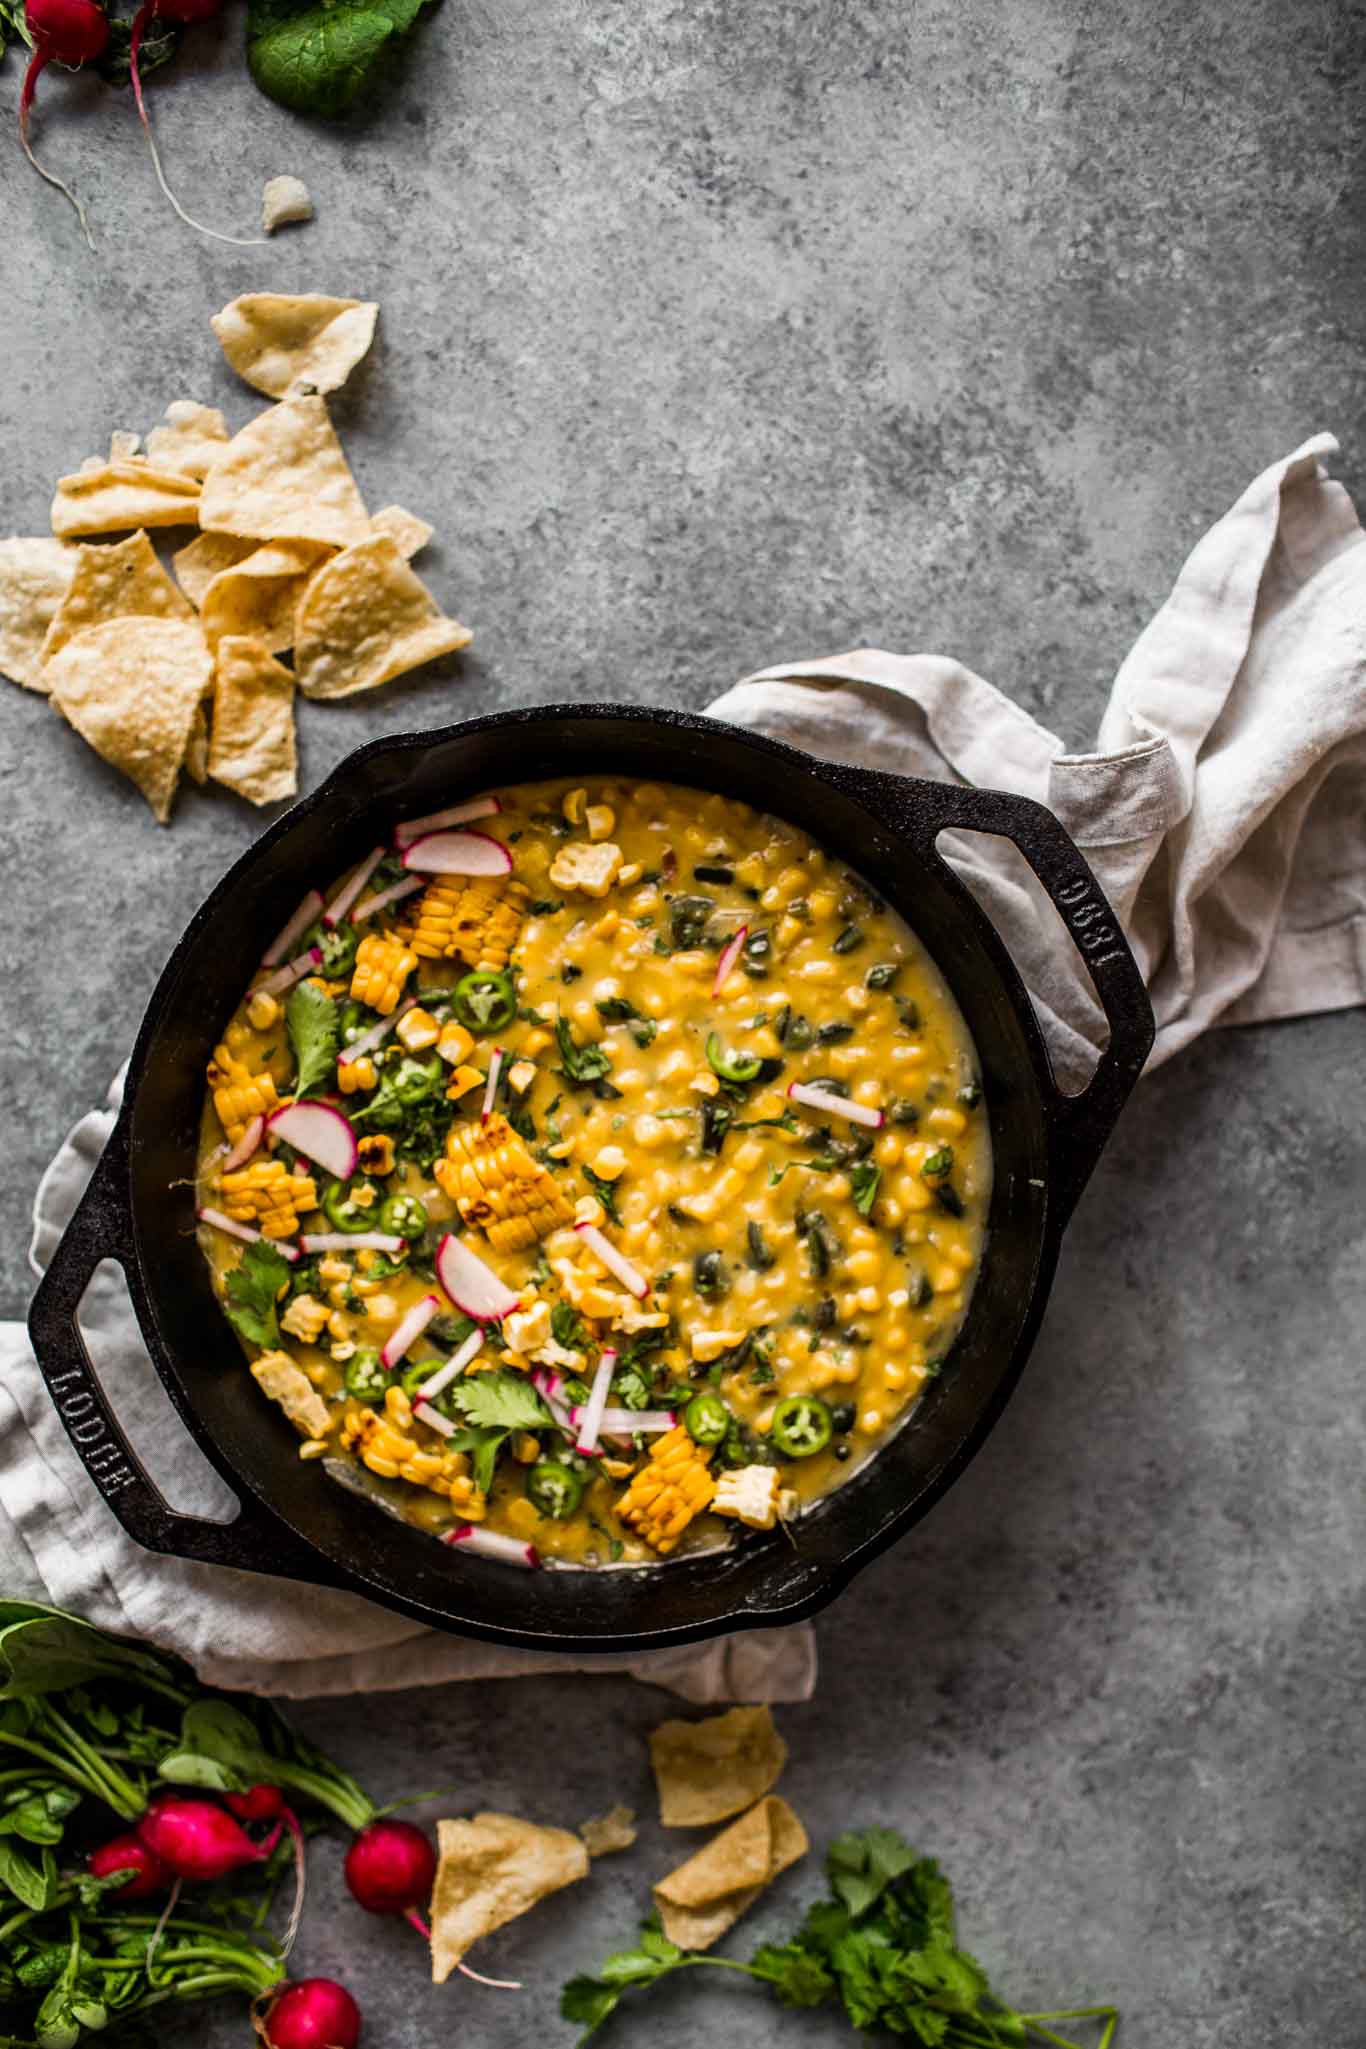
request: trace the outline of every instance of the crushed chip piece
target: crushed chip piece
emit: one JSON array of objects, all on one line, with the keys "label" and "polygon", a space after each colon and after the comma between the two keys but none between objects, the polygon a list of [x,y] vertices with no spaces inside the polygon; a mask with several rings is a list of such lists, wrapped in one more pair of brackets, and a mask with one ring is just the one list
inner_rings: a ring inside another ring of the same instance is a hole
[{"label": "crushed chip piece", "polygon": [[28,689],[44,694],[48,687],[42,676],[43,642],[73,578],[79,550],[51,537],[16,537],[0,540],[0,673]]},{"label": "crushed chip piece", "polygon": [[197,524],[200,490],[196,480],[175,472],[157,470],[144,460],[109,461],[59,479],[51,510],[51,525],[58,538],[73,538],[134,528],[154,528]]},{"label": "crushed chip piece", "polygon": [[806,1854],[810,1843],[801,1821],[785,1800],[776,1795],[765,1798],[652,1888],[666,1936],[684,1950],[696,1951],[708,1948],[730,1928],[776,1877]]},{"label": "crushed chip piece", "polygon": [[203,533],[172,555],[172,566],[177,580],[194,607],[201,610],[208,587],[222,571],[234,566],[256,551],[260,545],[257,540],[216,533]]},{"label": "crushed chip piece", "polygon": [[250,635],[264,642],[269,652],[278,653],[293,645],[296,606],[308,580],[327,551],[307,542],[278,542],[255,549],[240,562],[221,571],[205,591],[200,608],[203,627],[212,646],[224,635]]},{"label": "crushed chip piece", "polygon": [[210,322],[230,366],[248,383],[270,396],[280,398],[292,392],[326,393],[340,388],[371,346],[379,309],[377,303],[312,295],[254,293],[232,300]]},{"label": "crushed chip piece", "polygon": [[197,714],[212,680],[212,658],[198,621],[148,617],[120,617],[84,629],[58,651],[44,669],[54,704],[98,753],[137,783],[160,823],[167,823],[178,777],[190,743]]},{"label": "crushed chip piece", "polygon": [[187,746],[184,764],[185,773],[199,786],[204,786],[208,777],[209,731],[208,717],[205,705],[202,700],[194,720]]},{"label": "crushed chip piece", "polygon": [[219,640],[216,648],[212,730],[209,744],[208,771],[212,777],[259,806],[293,796],[297,789],[297,763],[293,707],[295,683],[291,672],[273,659],[269,649],[260,639],[228,635]]},{"label": "crushed chip piece", "polygon": [[152,429],[147,438],[147,459],[155,467],[201,480],[215,457],[228,442],[229,436],[223,414],[217,409],[190,400],[174,400],[165,408],[165,422]]},{"label": "crushed chip piece", "polygon": [[126,430],[115,430],[111,435],[109,455],[110,464],[116,464],[123,461],[139,459],[143,441],[139,434]]},{"label": "crushed chip piece", "polygon": [[432,540],[434,529],[431,525],[396,504],[382,508],[371,517],[371,532],[389,534],[395,541],[404,558],[410,560]]},{"label": "crushed chip piece", "polygon": [[739,1707],[700,1721],[667,1720],[649,1735],[651,1758],[659,1795],[661,1823],[670,1827],[693,1827],[722,1820],[745,1809],[775,1786],[787,1758],[787,1746],[774,1727],[769,1707]]},{"label": "crushed chip piece", "polygon": [[431,1901],[433,1982],[443,1983],[477,1940],[524,1913],[550,1893],[588,1875],[589,1854],[579,1837],[564,1830],[530,1823],[509,1815],[487,1812],[470,1819],[438,1821],[439,1860]]},{"label": "crushed chip piece", "polygon": [[632,1847],[637,1839],[634,1810],[619,1804],[612,1807],[604,1816],[587,1819],[578,1830],[590,1857],[594,1859],[626,1850]]},{"label": "crushed chip piece", "polygon": [[48,661],[80,631],[109,619],[127,616],[193,618],[192,608],[161,565],[145,531],[141,530],[114,544],[78,546],[75,572],[65,597],[49,628],[43,648],[43,660]]},{"label": "crushed chip piece", "polygon": [[321,396],[300,396],[271,407],[242,428],[212,464],[204,480],[198,520],[204,530],[267,539],[301,539],[342,548],[369,537],[369,518]]},{"label": "crushed chip piece", "polygon": [[300,601],[296,620],[295,664],[301,690],[310,698],[337,698],[370,689],[420,665],[467,646],[473,637],[463,625],[442,615],[429,591],[405,562],[393,537],[383,533],[357,543],[324,564],[310,581]]},{"label": "crushed chip piece", "polygon": [[266,180],[262,196],[262,228],[269,235],[282,225],[310,220],[314,217],[314,209],[308,189],[302,180],[292,175],[279,175]]}]

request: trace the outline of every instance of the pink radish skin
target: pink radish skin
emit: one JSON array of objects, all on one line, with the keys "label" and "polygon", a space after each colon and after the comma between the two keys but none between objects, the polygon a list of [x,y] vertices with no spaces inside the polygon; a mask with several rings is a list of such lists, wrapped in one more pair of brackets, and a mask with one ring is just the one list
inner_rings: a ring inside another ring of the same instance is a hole
[{"label": "pink radish skin", "polygon": [[499,1562],[530,1569],[539,1568],[540,1558],[534,1546],[475,1525],[465,1524],[445,1533],[440,1541],[453,1548],[460,1547],[474,1554]]},{"label": "pink radish skin", "polygon": [[437,1863],[435,1850],[424,1832],[414,1824],[384,1817],[366,1825],[354,1837],[345,1856],[344,1875],[353,1898],[365,1911],[377,1915],[401,1914],[424,1903],[430,1896]]},{"label": "pink radish skin", "polygon": [[725,983],[739,958],[748,934],[748,925],[742,925],[725,947],[719,958],[712,986],[712,997],[720,996]]},{"label": "pink radish skin", "polygon": [[144,0],[132,26],[130,45],[130,76],[139,118],[143,126],[158,183],[177,216],[188,226],[210,238],[238,246],[263,245],[268,238],[264,236],[240,237],[226,234],[200,223],[187,213],[170,187],[164,173],[144,99],[140,71],[140,57],[143,38],[154,20],[161,18],[177,24],[188,25],[211,18],[220,11],[221,0]]},{"label": "pink radish skin", "polygon": [[87,1860],[87,1867],[93,1877],[107,1878],[120,1871],[131,1871],[134,1875],[117,1889],[120,1900],[142,1899],[167,1890],[172,1882],[172,1875],[139,1836],[131,1832],[119,1836],[93,1850]]},{"label": "pink radish skin", "polygon": [[253,1786],[245,1793],[224,1793],[224,1803],[232,1814],[240,1821],[259,1824],[273,1822],[283,1815],[286,1805],[282,1791],[277,1785],[261,1783]]},{"label": "pink radish skin", "polygon": [[92,0],[26,0],[25,21],[35,47],[23,81],[19,109],[20,144],[33,169],[47,182],[63,193],[77,214],[87,244],[93,252],[94,245],[83,204],[62,180],[39,164],[28,137],[29,119],[39,75],[50,62],[76,70],[102,56],[110,34],[108,17]]},{"label": "pink radish skin", "polygon": [[595,1374],[587,1404],[583,1407],[576,1450],[581,1454],[597,1455],[603,1418],[612,1376],[618,1357],[616,1349],[603,1350]]},{"label": "pink radish skin", "polygon": [[429,1294],[403,1317],[382,1348],[380,1361],[386,1370],[392,1370],[401,1360],[432,1319],[439,1313],[441,1306],[439,1298]]},{"label": "pink radish skin", "polygon": [[210,1800],[168,1794],[156,1797],[138,1825],[137,1834],[158,1861],[175,1877],[192,1881],[216,1880],[270,1855],[285,1823],[278,1821],[268,1837],[259,1845],[251,1840],[233,1816]]},{"label": "pink radish skin", "polygon": [[405,867],[424,873],[493,876],[508,874],[514,868],[511,853],[503,843],[490,835],[475,831],[452,831],[425,834],[407,847],[403,857]]},{"label": "pink radish skin", "polygon": [[261,1114],[251,1119],[244,1132],[242,1139],[227,1154],[222,1163],[221,1171],[225,1173],[233,1171],[242,1166],[251,1158],[260,1146],[265,1130],[265,1119]]},{"label": "pink radish skin", "polygon": [[481,1322],[500,1321],[520,1307],[520,1300],[485,1263],[453,1234],[446,1234],[439,1244],[435,1262],[437,1277],[453,1304],[465,1314]]},{"label": "pink radish skin", "polygon": [[300,937],[317,919],[323,908],[322,894],[315,889],[309,891],[295,912],[263,955],[261,965],[266,968],[274,967],[281,961]]},{"label": "pink radish skin", "polygon": [[323,1978],[311,1978],[286,1985],[274,1999],[265,2016],[262,2035],[269,2049],[358,2049],[361,2037],[361,2014],[352,1996],[338,1982]]},{"label": "pink radish skin", "polygon": [[312,947],[272,973],[259,987],[255,993],[273,995],[281,993],[292,986],[320,965],[323,957],[320,948]]},{"label": "pink radish skin", "polygon": [[502,809],[500,801],[496,796],[485,796],[454,805],[444,810],[402,823],[395,830],[395,843],[400,848],[405,848],[424,836],[444,828],[464,824],[478,818],[496,814]]},{"label": "pink radish skin", "polygon": [[317,1100],[303,1099],[273,1113],[268,1122],[270,1132],[341,1180],[346,1180],[355,1172],[358,1156],[357,1140],[349,1120],[341,1111]]}]

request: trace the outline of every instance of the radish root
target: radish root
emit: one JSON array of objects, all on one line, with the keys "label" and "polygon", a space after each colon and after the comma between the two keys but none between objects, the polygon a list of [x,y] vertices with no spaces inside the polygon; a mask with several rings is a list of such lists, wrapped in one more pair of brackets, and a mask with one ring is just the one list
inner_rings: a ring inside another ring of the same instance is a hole
[{"label": "radish root", "polygon": [[76,213],[88,248],[94,253],[95,245],[83,203],[67,183],[40,163],[33,150],[29,136],[29,119],[38,77],[48,60],[42,51],[35,51],[27,69],[21,95],[19,114],[19,131],[22,150],[30,164],[40,177],[64,195]]}]

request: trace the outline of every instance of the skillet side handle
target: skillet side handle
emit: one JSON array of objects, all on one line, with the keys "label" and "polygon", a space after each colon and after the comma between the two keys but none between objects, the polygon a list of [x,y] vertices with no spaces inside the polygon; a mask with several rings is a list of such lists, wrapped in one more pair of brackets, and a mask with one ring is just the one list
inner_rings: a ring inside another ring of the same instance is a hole
[{"label": "skillet side handle", "polygon": [[1053,813],[1036,801],[1010,793],[945,785],[935,789],[942,802],[929,806],[940,813],[934,832],[956,825],[1009,838],[1049,896],[1080,955],[1110,1027],[1110,1040],[1085,1091],[1068,1096],[1052,1085],[1049,1103],[1054,1192],[1062,1226],[1068,1221],[1148,1057],[1155,1037],[1154,1016],[1143,979],[1118,919],[1077,847]]},{"label": "skillet side handle", "polygon": [[127,1273],[134,1259],[132,1225],[128,1204],[128,1137],[120,1119],[36,1291],[28,1319],[29,1336],[51,1399],[87,1474],[126,1533],[146,1549],[206,1563],[283,1576],[318,1577],[318,1561],[302,1551],[293,1535],[246,1496],[236,1521],[219,1522],[173,1511],[133,1450],[102,1389],[79,1326],[78,1309],[98,1264],[113,1258]]}]

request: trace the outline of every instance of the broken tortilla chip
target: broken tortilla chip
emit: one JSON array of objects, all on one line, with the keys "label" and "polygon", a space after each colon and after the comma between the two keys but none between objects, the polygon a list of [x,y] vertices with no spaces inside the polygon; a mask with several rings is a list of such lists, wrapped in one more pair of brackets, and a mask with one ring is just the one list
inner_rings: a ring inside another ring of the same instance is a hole
[{"label": "broken tortilla chip", "polygon": [[188,749],[199,709],[212,680],[212,657],[198,620],[122,616],[81,630],[44,666],[53,703],[98,753],[137,783],[160,823],[167,822],[180,770]]},{"label": "broken tortilla chip", "polygon": [[371,517],[371,528],[373,533],[388,533],[395,541],[404,558],[409,561],[432,540],[434,529],[431,525],[396,504],[383,508]]},{"label": "broken tortilla chip", "polygon": [[266,643],[251,637],[226,635],[216,647],[212,729],[209,743],[208,772],[212,777],[258,805],[281,801],[297,791],[297,762],[293,705],[296,684],[290,671],[274,660]]},{"label": "broken tortilla chip", "polygon": [[221,571],[205,590],[200,609],[203,627],[211,646],[224,635],[252,636],[264,642],[270,654],[278,653],[293,646],[296,607],[308,580],[327,551],[309,543],[279,542],[257,548],[238,563]]},{"label": "broken tortilla chip", "polygon": [[442,614],[428,590],[405,562],[393,537],[381,533],[350,547],[327,562],[315,573],[300,599],[295,626],[295,665],[301,690],[310,698],[333,699],[372,689],[417,666],[466,647],[473,637],[467,628]]},{"label": "broken tortilla chip", "polygon": [[142,438],[139,434],[126,430],[116,430],[111,434],[109,454],[110,464],[141,459]]},{"label": "broken tortilla chip", "polygon": [[202,533],[171,557],[176,579],[194,607],[200,609],[209,586],[222,571],[235,565],[256,551],[260,545],[257,540],[216,533]]},{"label": "broken tortilla chip", "polygon": [[764,1799],[652,1888],[666,1936],[684,1950],[707,1949],[729,1929],[776,1877],[806,1854],[810,1843],[802,1823],[785,1800],[775,1795]]},{"label": "broken tortilla chip", "polygon": [[651,1759],[659,1794],[661,1823],[670,1827],[700,1826],[722,1820],[750,1806],[776,1784],[787,1758],[787,1746],[776,1730],[768,1706],[738,1707],[701,1721],[668,1720],[649,1735]]},{"label": "broken tortilla chip", "polygon": [[230,438],[222,412],[194,401],[176,399],[165,408],[165,424],[159,424],[147,435],[146,458],[155,467],[201,480],[212,462]]},{"label": "broken tortilla chip", "polygon": [[590,1858],[594,1859],[630,1849],[637,1839],[634,1810],[619,1804],[612,1807],[604,1816],[587,1819],[578,1829]]},{"label": "broken tortilla chip", "polygon": [[324,393],[339,389],[372,345],[379,304],[317,295],[246,294],[230,302],[209,321],[230,366],[250,385],[274,398],[298,391]]},{"label": "broken tortilla chip", "polygon": [[547,1895],[587,1875],[590,1859],[581,1838],[562,1829],[538,1825],[502,1813],[482,1813],[469,1820],[442,1820],[437,1823],[439,1858],[430,1907],[433,1981],[443,1983],[477,1940],[523,1914]]},{"label": "broken tortilla chip", "polygon": [[53,538],[40,536],[0,539],[0,672],[23,687],[45,694],[48,686],[42,678],[43,643],[73,577],[79,550]]},{"label": "broken tortilla chip", "polygon": [[199,522],[202,529],[267,540],[298,539],[344,548],[369,536],[369,518],[321,396],[303,396],[287,400],[257,416],[228,443],[205,475],[199,507]]},{"label": "broken tortilla chip", "polygon": [[208,775],[209,728],[206,708],[202,700],[194,720],[187,746],[184,764],[185,773],[198,785],[202,786],[206,783]]},{"label": "broken tortilla chip", "polygon": [[43,646],[43,660],[48,661],[81,630],[114,618],[129,616],[193,618],[192,608],[161,565],[145,531],[140,530],[118,543],[77,547],[75,571],[66,594],[50,626]]},{"label": "broken tortilla chip", "polygon": [[154,528],[198,524],[199,482],[183,475],[157,470],[144,460],[125,459],[105,462],[59,479],[51,509],[51,526],[57,538],[72,538],[135,528]]}]

